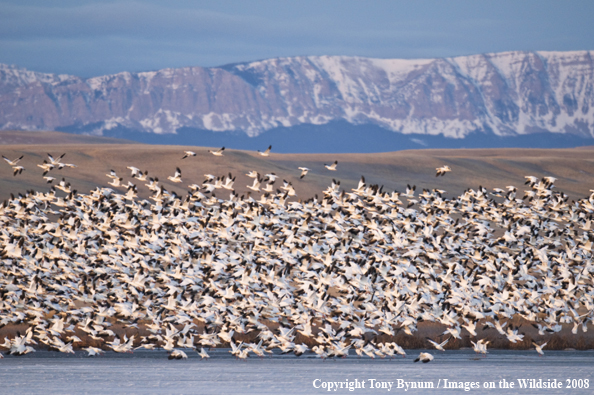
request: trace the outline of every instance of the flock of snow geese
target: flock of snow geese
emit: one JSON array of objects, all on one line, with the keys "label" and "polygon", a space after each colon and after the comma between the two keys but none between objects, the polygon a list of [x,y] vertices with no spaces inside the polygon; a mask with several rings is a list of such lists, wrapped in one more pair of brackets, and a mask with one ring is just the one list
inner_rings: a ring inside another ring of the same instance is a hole
[{"label": "flock of snow geese", "polygon": [[[451,338],[471,337],[475,352],[486,355],[489,340],[478,338],[477,327],[513,343],[523,341],[524,334],[511,322],[516,316],[537,328],[543,340],[571,324],[573,334],[587,330],[594,320],[593,234],[594,193],[575,202],[554,188],[554,177],[527,177],[524,195],[514,186],[489,191],[481,186],[448,200],[442,190],[385,191],[383,186],[368,185],[362,176],[357,188],[345,191],[336,180],[318,197],[299,202],[290,182],[275,190],[276,175],[250,171],[251,190],[262,195],[239,197],[233,191],[234,176],[206,175],[202,184],[191,184],[185,197],[166,191],[159,181],[132,165],[128,184],[114,171],[107,175],[110,187],[98,187],[86,194],[75,192],[65,179],[46,192],[32,190],[0,204],[0,327],[13,326],[21,330],[0,344],[12,356],[36,351],[33,345],[71,354],[85,343],[89,357],[106,351],[129,352],[139,348],[164,349],[172,360],[188,357],[183,350],[193,349],[206,359],[210,347],[227,346],[234,357],[264,356],[276,349],[299,356],[311,352],[322,358],[344,357],[352,350],[360,356],[389,357],[407,354],[394,339],[399,332],[413,336],[422,321],[442,324],[448,339],[428,342],[441,352]],[[51,184],[50,170],[76,166],[62,162],[64,154],[38,165]],[[142,182],[153,194],[148,200],[136,196]],[[25,169],[17,164],[21,158],[7,161],[17,176]],[[220,199],[211,193],[222,188],[230,191],[229,199]],[[170,181],[182,184],[182,172],[178,166]],[[422,352],[415,361],[430,362],[434,356]],[[181,159],[191,160],[197,153],[187,150]],[[452,170],[446,166],[436,169],[439,177]],[[225,147],[209,153],[222,157]],[[337,170],[336,162],[324,166],[330,171]],[[545,344],[533,344],[540,355]],[[300,167],[302,179],[311,169]],[[272,147],[258,154],[267,157]]]}]

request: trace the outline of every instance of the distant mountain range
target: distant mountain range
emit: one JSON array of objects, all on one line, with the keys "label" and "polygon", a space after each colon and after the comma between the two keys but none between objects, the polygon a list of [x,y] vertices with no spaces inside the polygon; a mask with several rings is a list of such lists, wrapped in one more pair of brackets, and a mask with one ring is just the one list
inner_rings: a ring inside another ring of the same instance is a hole
[{"label": "distant mountain range", "polygon": [[136,73],[123,72],[118,74],[84,79],[74,76],[39,73],[0,63],[0,130],[54,130],[117,137],[155,143],[206,145],[251,149],[263,148],[271,143],[277,152],[372,152],[406,148],[483,147],[567,147],[594,144],[594,71],[592,51],[568,52],[508,52],[448,58],[407,60],[333,56],[280,58],[208,68],[192,67]]}]

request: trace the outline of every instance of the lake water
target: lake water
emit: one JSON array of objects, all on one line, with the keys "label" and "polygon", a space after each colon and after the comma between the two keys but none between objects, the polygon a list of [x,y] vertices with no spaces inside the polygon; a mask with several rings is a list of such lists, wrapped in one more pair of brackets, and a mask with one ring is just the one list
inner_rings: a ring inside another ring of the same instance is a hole
[{"label": "lake water", "polygon": [[[545,351],[545,357],[539,357],[535,351],[514,351],[492,350],[485,358],[476,356],[471,350],[448,351],[444,353],[432,350],[435,360],[426,364],[412,362],[420,351],[409,350],[407,358],[381,359],[358,358],[354,355],[344,359],[322,361],[313,355],[300,357],[276,355],[262,359],[254,356],[245,361],[237,361],[225,350],[211,350],[209,360],[201,360],[197,353],[187,349],[188,360],[168,360],[166,352],[139,350],[132,354],[107,353],[102,356],[89,358],[84,351],[71,355],[40,351],[21,357],[6,356],[0,360],[0,393],[39,393],[48,394],[81,393],[110,393],[243,394],[295,394],[326,393],[378,394],[386,393],[447,394],[461,393],[524,394],[571,394],[594,393],[594,351]],[[530,379],[536,379],[532,384],[560,382],[561,389],[520,388],[520,382],[530,386]],[[469,390],[452,388],[451,384],[465,386]],[[359,386],[349,391],[349,382]],[[413,382],[419,387],[425,386],[429,389],[414,388]]]}]

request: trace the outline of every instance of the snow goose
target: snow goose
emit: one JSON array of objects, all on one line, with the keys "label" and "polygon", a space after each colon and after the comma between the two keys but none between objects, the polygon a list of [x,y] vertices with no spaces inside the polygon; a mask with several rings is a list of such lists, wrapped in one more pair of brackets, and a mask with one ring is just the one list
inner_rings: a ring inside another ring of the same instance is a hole
[{"label": "snow goose", "polygon": [[185,159],[191,156],[196,156],[196,153],[192,151],[184,151],[184,156],[180,159]]},{"label": "snow goose", "polygon": [[42,175],[44,176],[50,171],[55,168],[55,165],[46,162],[48,161],[44,160],[42,164],[38,164],[37,166],[43,169],[43,173]]},{"label": "snow goose", "polygon": [[537,351],[540,356],[544,356],[544,352],[543,349],[547,344],[548,342],[543,343],[540,345],[539,345],[534,342],[532,342],[532,345],[535,346],[536,351]]},{"label": "snow goose", "polygon": [[15,175],[20,174],[26,169],[22,166],[14,166],[12,167],[13,171],[13,176],[17,176]]},{"label": "snow goose", "polygon": [[308,172],[310,169],[306,167],[300,167],[297,169],[301,170],[301,172],[300,179],[304,178],[304,177]]},{"label": "snow goose", "polygon": [[13,160],[8,159],[8,158],[3,155],[2,158],[11,166],[16,166],[19,161],[25,156],[23,155],[20,156],[20,157]]},{"label": "snow goose", "polygon": [[89,347],[82,349],[88,353],[87,356],[91,357],[92,356],[96,356],[101,355],[105,352],[102,349],[90,346]]},{"label": "snow goose", "polygon": [[61,159],[65,156],[65,152],[56,159],[50,154],[48,152],[48,159],[49,159],[51,164],[57,165],[59,164]]},{"label": "snow goose", "polygon": [[205,348],[201,348],[200,352],[198,353],[201,357],[201,359],[207,358],[206,359],[210,358],[209,354],[203,349]]},{"label": "snow goose", "polygon": [[448,166],[447,165],[437,168],[436,169],[436,177],[440,176],[444,176],[446,172],[450,172],[451,170],[452,169]]},{"label": "snow goose", "polygon": [[215,156],[223,156],[223,152],[225,148],[224,146],[218,150],[214,151],[212,150],[208,150],[208,152]]},{"label": "snow goose", "polygon": [[254,191],[259,192],[260,190],[261,179],[255,178],[254,177],[254,181],[252,185],[251,186],[247,186],[247,188]]},{"label": "snow goose", "polygon": [[173,349],[169,355],[168,358],[170,360],[177,359],[175,360],[186,359],[188,358],[186,354],[186,353],[181,350],[175,349]]},{"label": "snow goose", "polygon": [[445,352],[445,349],[442,347],[444,346],[448,343],[451,338],[451,336],[441,343],[438,343],[434,341],[429,338],[426,338],[436,349],[440,351]]},{"label": "snow goose", "polygon": [[179,167],[178,168],[177,166],[176,171],[173,177],[172,176],[168,176],[168,179],[173,182],[176,183],[180,183],[182,182],[181,175],[181,171]]},{"label": "snow goose", "polygon": [[418,362],[427,363],[433,360],[435,358],[429,353],[421,352],[419,355],[413,362]]},{"label": "snow goose", "polygon": [[476,342],[476,343],[473,341],[470,342],[473,344],[473,349],[476,353],[485,354],[487,353],[487,346],[490,341],[488,341],[484,342],[484,339],[481,339]]},{"label": "snow goose", "polygon": [[269,146],[266,150],[262,152],[258,150],[258,154],[264,157],[268,157],[270,153],[271,149],[272,146],[270,144]]},{"label": "snow goose", "polygon": [[336,160],[335,162],[329,165],[328,164],[324,164],[324,165],[327,169],[332,171],[336,171],[337,163],[338,163]]}]

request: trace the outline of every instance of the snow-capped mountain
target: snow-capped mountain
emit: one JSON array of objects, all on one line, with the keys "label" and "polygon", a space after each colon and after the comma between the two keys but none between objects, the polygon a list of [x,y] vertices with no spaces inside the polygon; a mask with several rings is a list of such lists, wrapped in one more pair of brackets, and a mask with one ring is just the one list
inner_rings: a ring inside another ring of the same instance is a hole
[{"label": "snow-capped mountain", "polygon": [[408,135],[427,135],[463,138],[476,131],[498,136],[513,136],[544,132],[573,134],[589,138],[594,137],[594,69],[591,50],[568,52],[509,52],[447,58],[409,60],[330,56],[278,58],[211,68],[192,67],[135,73],[123,72],[118,74],[83,79],[75,76],[46,74],[0,64],[0,129],[48,130],[53,129],[101,134],[115,128],[170,135],[181,128],[242,132],[252,137],[274,128],[302,125],[320,125],[338,121],[356,125],[372,124],[387,130]]}]

